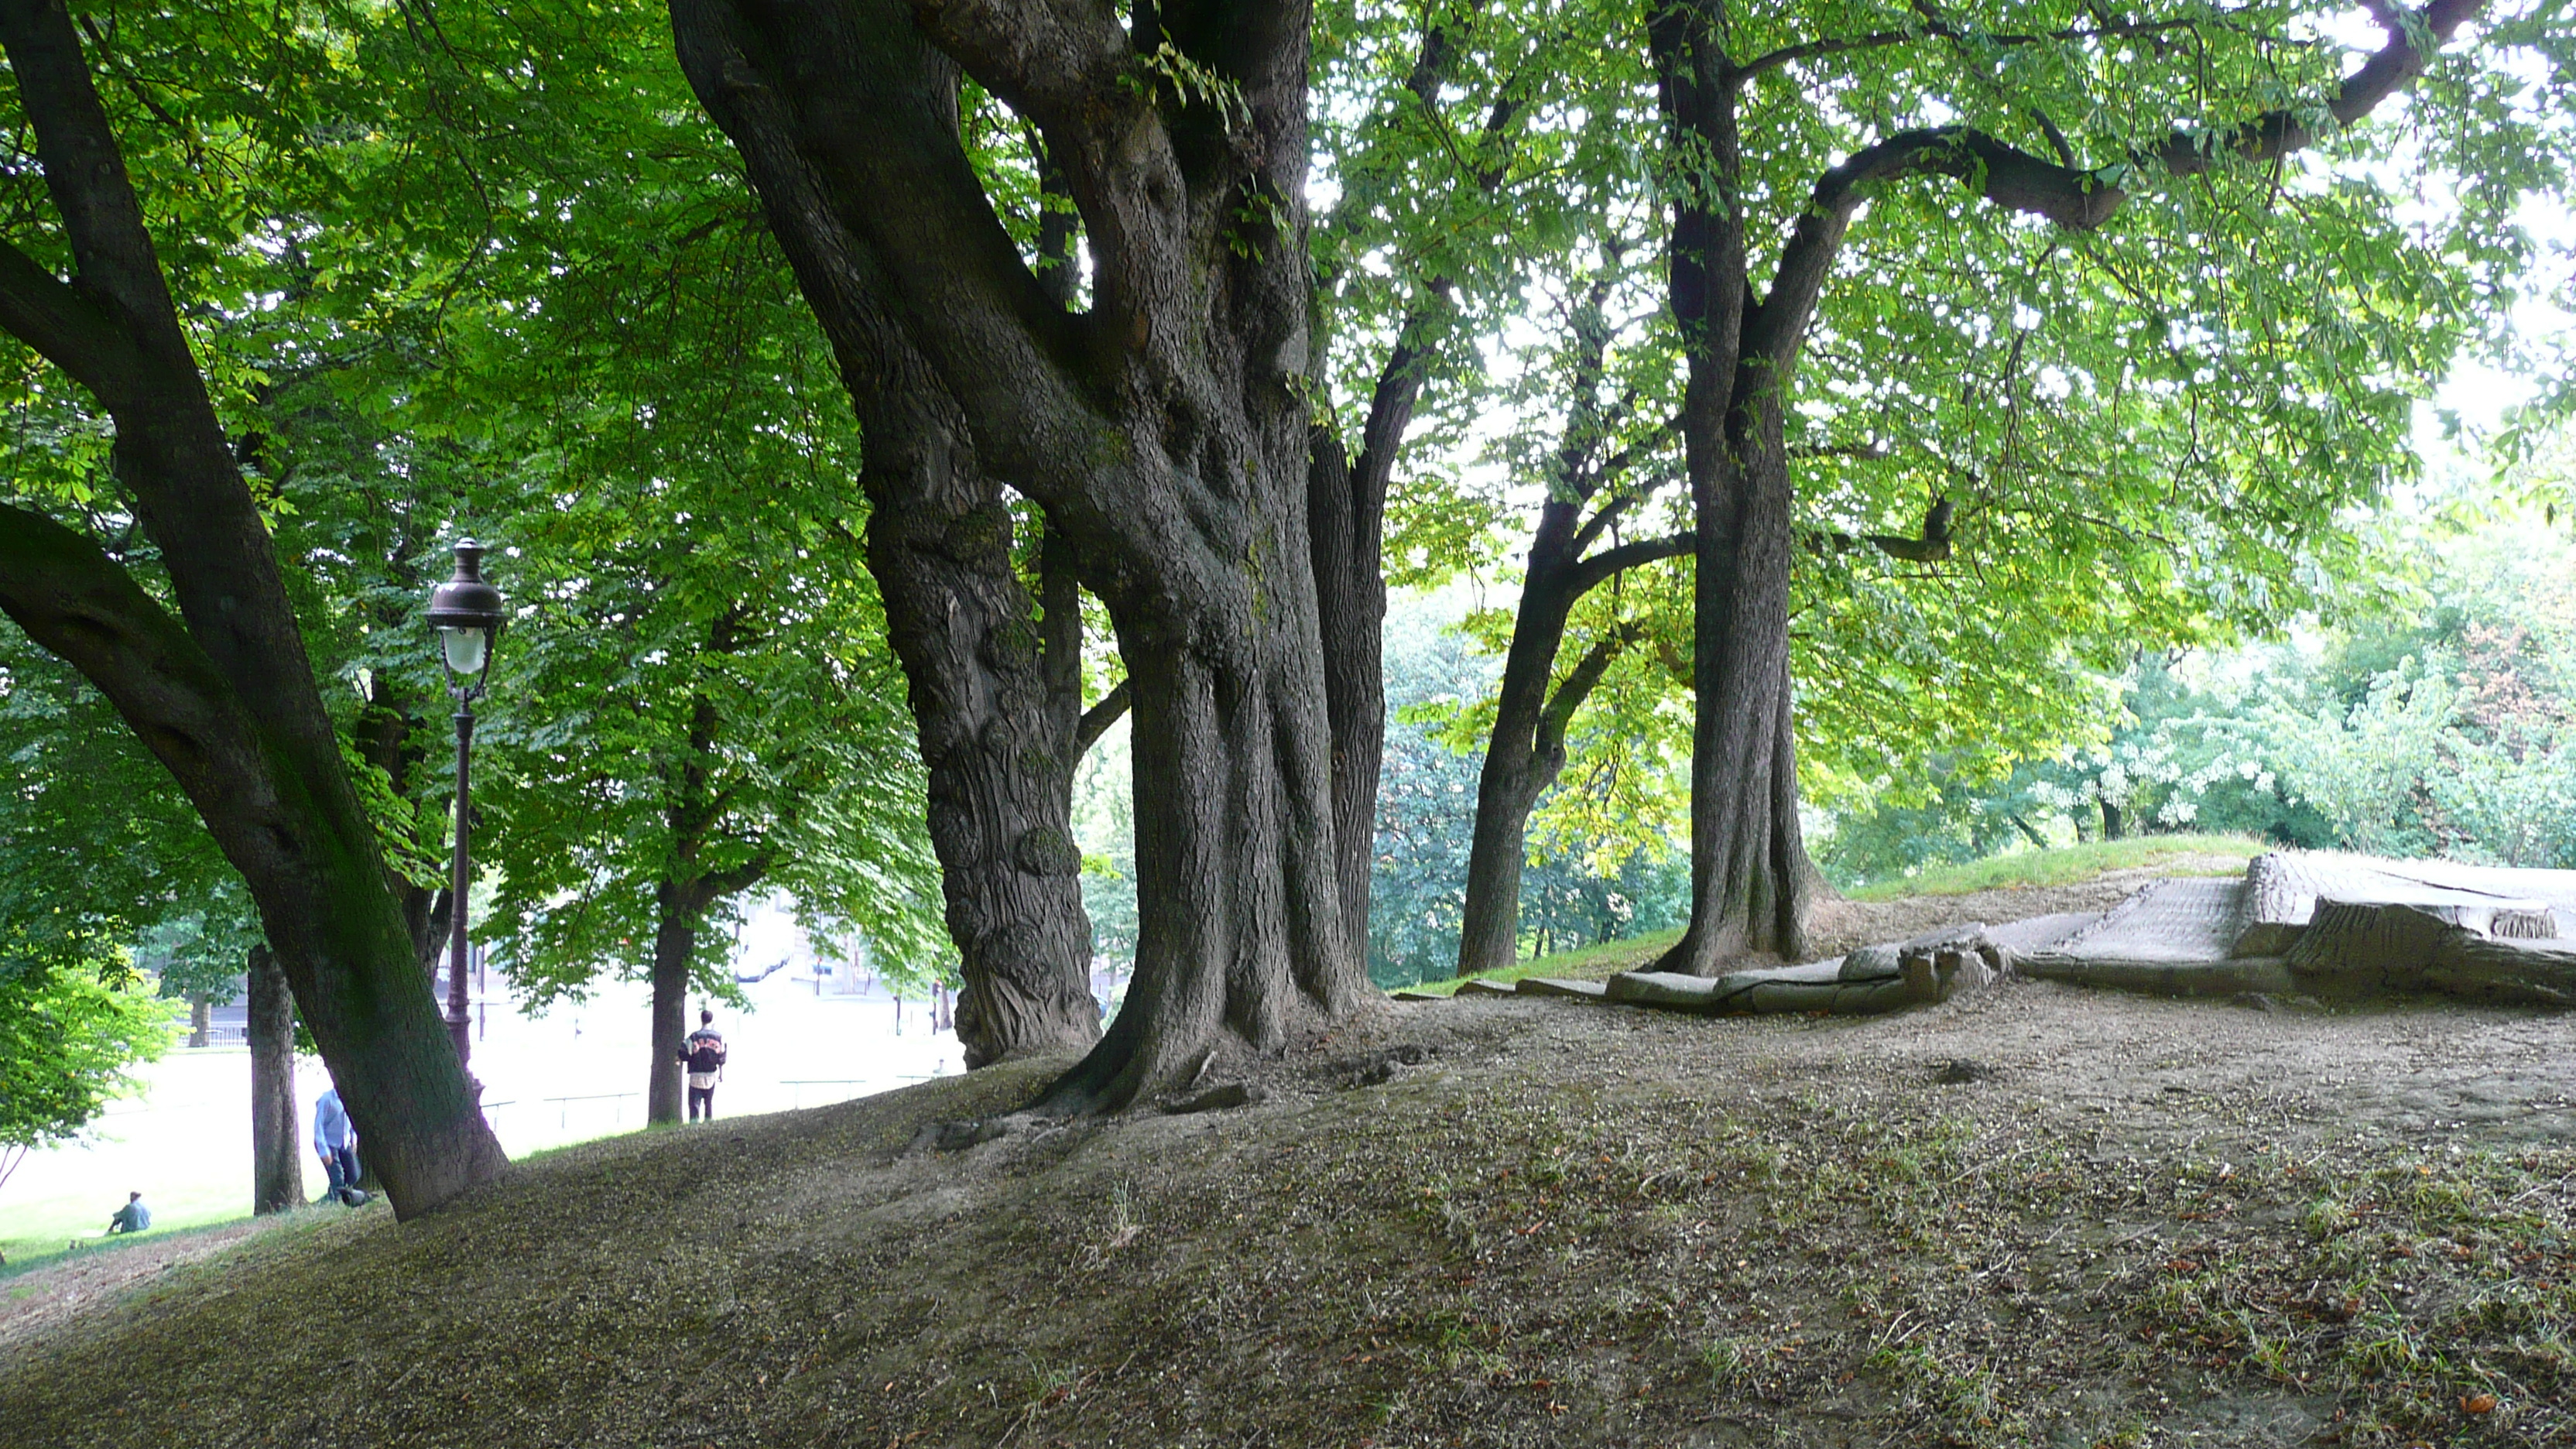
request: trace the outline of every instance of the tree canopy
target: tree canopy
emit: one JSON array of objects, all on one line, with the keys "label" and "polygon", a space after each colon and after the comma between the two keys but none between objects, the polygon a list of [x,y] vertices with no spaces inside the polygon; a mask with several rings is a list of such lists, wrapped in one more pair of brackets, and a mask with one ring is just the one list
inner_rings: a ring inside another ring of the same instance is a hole
[{"label": "tree canopy", "polygon": [[[259,917],[336,1069],[393,1083],[362,1115],[430,1103],[416,1202],[493,1170],[462,1078],[429,1060],[419,970],[446,923],[447,721],[417,607],[457,535],[487,537],[516,606],[488,712],[481,834],[507,968],[537,998],[616,972],[719,986],[716,924],[746,890],[780,889],[818,932],[860,934],[897,973],[958,971],[972,1060],[1092,1045],[1084,861],[1071,833],[1074,767],[1109,716],[1130,709],[1134,987],[1118,1023],[1048,1110],[1120,1106],[1204,1070],[1211,1053],[1277,1051],[1372,1007],[1366,973],[1423,956],[1381,925],[1445,919],[1452,898],[1389,856],[1456,853],[1455,817],[1396,808],[1479,771],[1459,960],[1492,966],[1688,843],[1691,971],[1803,944],[1812,810],[1846,819],[1827,864],[1902,856],[1874,810],[2022,834],[2080,795],[2112,830],[2131,775],[2216,767],[2102,724],[2163,687],[2141,660],[2250,638],[2347,601],[2378,564],[2354,524],[2415,472],[2411,410],[2470,352],[2533,362],[2508,319],[2544,276],[2530,209],[2565,194],[2572,43],[2560,5],[1880,4],[1145,5],[1077,14],[1033,0],[895,0],[152,9],[7,0],[13,164],[0,170],[0,403],[10,412],[0,596],[28,636],[1,660],[15,790],[0,808],[13,960],[77,964],[157,930],[161,961],[222,960]],[[2355,732],[2414,733],[2486,793],[2442,802],[2427,839],[2525,787],[2526,728],[2448,691],[2486,635],[2459,635],[2274,729],[2271,746],[2317,816],[2357,830]],[[1467,628],[1498,661],[1431,687],[1386,653],[1388,592],[1470,571],[1512,589]],[[44,879],[42,851],[99,860],[86,880]],[[67,792],[74,770],[131,788]]]}]

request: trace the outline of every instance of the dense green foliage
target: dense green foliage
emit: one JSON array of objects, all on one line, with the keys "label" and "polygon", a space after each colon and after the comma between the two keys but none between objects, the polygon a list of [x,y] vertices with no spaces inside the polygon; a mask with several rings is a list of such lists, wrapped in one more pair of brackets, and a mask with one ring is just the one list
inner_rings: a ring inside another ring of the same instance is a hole
[{"label": "dense green foliage", "polygon": [[1936,777],[1929,801],[1852,811],[1839,818],[1819,857],[1844,881],[1902,876],[1933,864],[1981,858],[2029,839],[2097,837],[2116,819],[2124,831],[2213,831],[2257,836],[2278,844],[2576,869],[2576,598],[2569,585],[2576,543],[2541,510],[2488,514],[2469,505],[2485,484],[2454,482],[2465,490],[2377,531],[2372,574],[2386,586],[2297,643],[2143,657],[2110,687],[2120,704],[2114,727],[2053,757],[2024,763],[1999,783]]},{"label": "dense green foliage", "polygon": [[[453,537],[475,532],[505,547],[492,572],[520,605],[485,705],[482,861],[500,868],[506,962],[538,996],[643,962],[654,881],[762,861],[817,926],[869,932],[892,972],[934,970],[936,911],[908,732],[856,550],[855,431],[827,360],[718,138],[680,84],[657,6],[444,13],[433,27],[399,11],[324,5],[271,25],[245,11],[123,17],[93,39],[127,84],[108,91],[178,291],[203,317],[197,347],[273,511],[319,671],[396,870],[431,891],[443,881],[451,791],[445,686],[417,611]],[[153,558],[104,466],[103,440],[23,351],[8,345],[20,439],[9,491],[77,510],[149,576]],[[237,959],[243,918],[210,851],[214,871],[157,897],[174,918],[123,909],[156,965]],[[722,699],[728,717],[711,797],[726,801],[706,860],[677,859],[659,822],[687,804],[654,793],[676,777],[694,698]],[[86,792],[80,808],[173,798],[141,756],[135,792]],[[729,666],[711,667],[704,635],[721,618],[735,634]],[[183,811],[174,843],[139,852],[148,871],[192,846]]]}]

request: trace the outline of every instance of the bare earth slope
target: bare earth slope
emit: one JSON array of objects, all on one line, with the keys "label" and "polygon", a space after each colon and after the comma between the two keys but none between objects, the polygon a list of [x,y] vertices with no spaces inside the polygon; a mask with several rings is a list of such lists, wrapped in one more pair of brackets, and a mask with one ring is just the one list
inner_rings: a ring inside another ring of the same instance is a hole
[{"label": "bare earth slope", "polygon": [[271,1233],[151,1273],[123,1296],[0,1319],[0,1445],[944,1445],[2524,1444],[2576,1444],[2576,1020],[2443,1004],[2260,1011],[2012,983],[1953,1003],[1877,1020],[1707,1019],[1549,1000],[1468,1000],[1399,1008],[1387,1026],[1274,1066],[1253,1106],[1018,1133],[955,1152],[906,1151],[920,1126],[1008,1109],[1044,1082],[1046,1065],[1011,1066],[837,1107],[609,1141],[537,1160],[449,1211],[400,1227],[378,1209]]}]

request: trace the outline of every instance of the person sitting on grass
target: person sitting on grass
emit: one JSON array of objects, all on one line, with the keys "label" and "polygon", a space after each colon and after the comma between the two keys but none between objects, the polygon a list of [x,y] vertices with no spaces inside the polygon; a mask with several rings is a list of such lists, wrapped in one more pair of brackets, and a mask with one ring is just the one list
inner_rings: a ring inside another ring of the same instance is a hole
[{"label": "person sitting on grass", "polygon": [[108,1235],[140,1233],[151,1227],[151,1212],[143,1202],[139,1190],[129,1193],[129,1201],[112,1215],[107,1228]]}]

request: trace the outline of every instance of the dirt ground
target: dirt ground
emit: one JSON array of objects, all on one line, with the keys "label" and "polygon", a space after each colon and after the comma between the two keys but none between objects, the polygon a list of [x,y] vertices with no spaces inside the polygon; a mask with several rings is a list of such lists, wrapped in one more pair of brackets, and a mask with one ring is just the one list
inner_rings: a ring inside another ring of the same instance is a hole
[{"label": "dirt ground", "polygon": [[[2436,1003],[2256,1009],[2015,983],[1892,1018],[1705,1019],[1551,998],[1409,1004],[1253,1073],[1251,1106],[1020,1130],[954,1152],[912,1146],[924,1126],[1002,1114],[1043,1084],[1049,1064],[1009,1066],[829,1108],[606,1141],[536,1160],[451,1210],[399,1226],[380,1207],[124,1261],[100,1278],[107,1254],[1,1282],[0,1444],[727,1446],[2217,1444],[2576,1444],[2576,1018]],[[1860,938],[2111,903],[2125,887],[2095,885],[1861,907]]]}]

